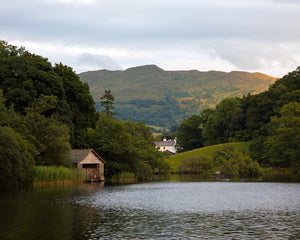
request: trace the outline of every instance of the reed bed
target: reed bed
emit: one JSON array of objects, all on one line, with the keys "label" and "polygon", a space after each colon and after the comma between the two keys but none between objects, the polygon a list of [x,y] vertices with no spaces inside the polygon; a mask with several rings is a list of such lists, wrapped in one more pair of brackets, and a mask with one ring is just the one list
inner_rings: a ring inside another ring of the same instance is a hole
[{"label": "reed bed", "polygon": [[36,185],[58,184],[65,184],[70,183],[81,182],[85,180],[86,176],[78,169],[68,168],[60,166],[59,167],[55,166],[36,166],[35,169],[35,174],[33,184]]}]

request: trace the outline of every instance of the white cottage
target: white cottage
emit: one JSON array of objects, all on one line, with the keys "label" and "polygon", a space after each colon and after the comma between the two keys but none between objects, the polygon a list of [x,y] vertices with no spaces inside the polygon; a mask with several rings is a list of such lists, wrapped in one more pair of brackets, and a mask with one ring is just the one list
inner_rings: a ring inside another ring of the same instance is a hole
[{"label": "white cottage", "polygon": [[156,147],[159,151],[164,152],[171,154],[175,154],[176,152],[176,138],[172,139],[168,139],[168,141],[166,137],[165,138],[164,136],[163,141],[159,141],[155,142]]}]

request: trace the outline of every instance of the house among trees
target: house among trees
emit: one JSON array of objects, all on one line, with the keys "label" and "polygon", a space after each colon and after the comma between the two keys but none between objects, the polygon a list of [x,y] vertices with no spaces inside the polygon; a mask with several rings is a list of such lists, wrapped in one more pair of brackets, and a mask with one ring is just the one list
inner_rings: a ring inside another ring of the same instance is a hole
[{"label": "house among trees", "polygon": [[156,147],[159,151],[164,152],[171,155],[176,153],[176,138],[172,139],[168,139],[168,141],[166,137],[165,138],[164,136],[163,141],[159,141],[155,142]]},{"label": "house among trees", "polygon": [[92,149],[76,149],[71,151],[70,156],[73,165],[78,168],[82,170],[86,175],[88,181],[104,181],[104,167],[105,161]]}]

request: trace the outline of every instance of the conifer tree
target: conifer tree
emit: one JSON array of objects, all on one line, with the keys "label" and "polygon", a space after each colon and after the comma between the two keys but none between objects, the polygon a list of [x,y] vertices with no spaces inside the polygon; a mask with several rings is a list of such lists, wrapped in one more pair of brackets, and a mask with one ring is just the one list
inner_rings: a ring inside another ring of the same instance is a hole
[{"label": "conifer tree", "polygon": [[111,89],[106,90],[105,88],[105,92],[104,94],[100,99],[101,106],[105,108],[104,109],[102,112],[104,112],[107,116],[111,116],[115,115],[114,108],[113,103],[114,105],[114,97],[111,92]]}]

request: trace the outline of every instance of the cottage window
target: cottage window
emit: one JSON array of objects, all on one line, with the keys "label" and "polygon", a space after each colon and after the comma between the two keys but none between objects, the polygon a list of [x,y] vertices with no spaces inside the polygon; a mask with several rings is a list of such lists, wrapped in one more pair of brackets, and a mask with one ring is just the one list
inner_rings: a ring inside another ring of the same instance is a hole
[{"label": "cottage window", "polygon": [[98,165],[100,164],[84,164],[83,163],[82,168],[98,168]]}]

